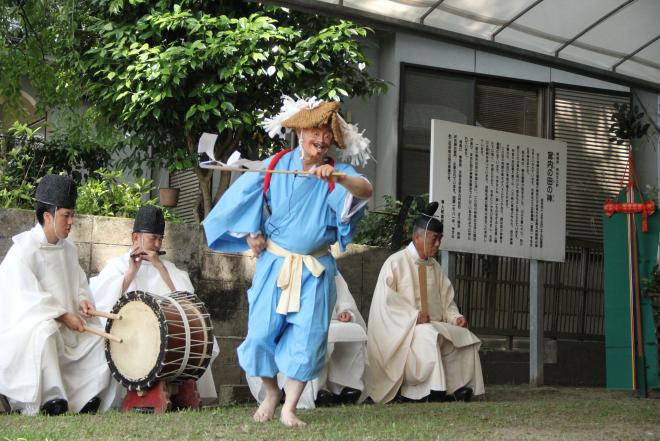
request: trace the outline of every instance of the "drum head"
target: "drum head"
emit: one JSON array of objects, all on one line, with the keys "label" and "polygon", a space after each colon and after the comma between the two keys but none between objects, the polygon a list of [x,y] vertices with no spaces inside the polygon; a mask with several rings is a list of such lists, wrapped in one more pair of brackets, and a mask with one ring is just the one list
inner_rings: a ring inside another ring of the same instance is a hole
[{"label": "drum head", "polygon": [[121,298],[111,312],[122,316],[122,320],[107,320],[106,331],[121,338],[122,343],[106,340],[106,356],[112,373],[119,382],[129,389],[141,389],[151,387],[156,379],[157,372],[161,365],[164,354],[163,346],[165,338],[160,310],[150,295],[137,292],[131,292]]}]

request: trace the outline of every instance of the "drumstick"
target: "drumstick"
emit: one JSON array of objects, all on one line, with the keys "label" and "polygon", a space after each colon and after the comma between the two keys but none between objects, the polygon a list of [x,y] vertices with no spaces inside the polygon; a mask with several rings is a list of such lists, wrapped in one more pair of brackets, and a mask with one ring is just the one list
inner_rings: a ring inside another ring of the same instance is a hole
[{"label": "drumstick", "polygon": [[104,338],[118,343],[122,343],[123,341],[122,339],[118,337],[100,330],[95,328],[84,325],[83,328],[85,332],[88,332]]},{"label": "drumstick", "polygon": [[123,316],[116,314],[95,310],[91,311],[88,311],[87,315],[93,316],[102,317],[114,320],[121,320]]},{"label": "drumstick", "polygon": [[[210,164],[200,163],[200,167],[203,168],[214,169],[224,171],[241,172],[255,172],[260,173],[283,174],[290,174],[305,175],[309,175],[313,173],[312,171],[296,170],[257,169],[254,169],[235,167],[220,165],[214,165]],[[346,176],[346,173],[340,172],[334,172],[330,175],[338,177]]]}]

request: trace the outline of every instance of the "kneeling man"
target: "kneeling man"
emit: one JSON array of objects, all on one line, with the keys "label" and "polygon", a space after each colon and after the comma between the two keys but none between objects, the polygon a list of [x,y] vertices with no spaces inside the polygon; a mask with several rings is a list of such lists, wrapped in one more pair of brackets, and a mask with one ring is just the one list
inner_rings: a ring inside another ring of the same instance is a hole
[{"label": "kneeling man", "polygon": [[454,300],[453,286],[434,257],[440,246],[443,228],[442,222],[434,216],[438,206],[437,202],[429,205],[416,219],[412,241],[408,247],[390,256],[384,264],[379,275],[370,310],[368,328],[366,387],[368,395],[376,402],[382,403],[391,401],[399,392],[402,397],[412,400],[444,398],[445,394],[467,402],[473,395],[484,394],[484,387],[478,351],[481,341],[468,330],[466,320],[459,312]]}]

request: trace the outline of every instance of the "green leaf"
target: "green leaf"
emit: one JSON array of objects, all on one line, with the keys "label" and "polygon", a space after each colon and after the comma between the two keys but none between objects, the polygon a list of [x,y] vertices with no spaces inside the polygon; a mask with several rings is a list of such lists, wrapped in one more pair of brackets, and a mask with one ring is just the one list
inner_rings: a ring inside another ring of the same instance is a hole
[{"label": "green leaf", "polygon": [[185,116],[185,119],[188,120],[192,118],[195,114],[197,111],[197,107],[198,106],[194,105],[190,107]]}]

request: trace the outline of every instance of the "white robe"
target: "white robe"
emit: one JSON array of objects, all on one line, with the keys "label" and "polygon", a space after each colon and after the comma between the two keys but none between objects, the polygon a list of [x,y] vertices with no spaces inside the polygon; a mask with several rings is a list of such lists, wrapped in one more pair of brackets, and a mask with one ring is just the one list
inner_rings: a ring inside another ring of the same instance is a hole
[{"label": "white robe", "polygon": [[[328,335],[326,362],[324,367],[318,377],[307,383],[301,395],[297,408],[302,409],[315,408],[314,403],[319,391],[324,389],[334,394],[339,394],[345,386],[362,391],[364,388],[363,379],[366,357],[366,323],[361,315],[345,281],[339,272],[336,277],[337,299],[333,312]],[[260,403],[264,400],[266,392],[261,378],[248,376],[247,381],[253,396]],[[342,322],[338,320],[338,315],[347,310],[351,316],[351,322]],[[280,373],[277,377],[279,387],[284,389],[288,378]]]},{"label": "white robe", "polygon": [[[67,239],[60,240],[54,245],[48,243],[41,226],[37,225],[29,231],[13,236],[14,243],[0,265],[0,345],[2,352],[0,359],[0,393],[7,396],[13,409],[18,410],[25,414],[36,414],[44,402],[58,398],[67,400],[70,411],[77,412],[91,399],[97,396],[101,399],[100,411],[107,410],[111,405],[117,386],[112,379],[105,357],[103,339],[93,334],[73,331],[54,319],[67,312],[78,314],[80,300],[91,300],[86,276],[79,264],[76,245]],[[86,321],[89,326],[101,328],[100,320],[90,317]]]},{"label": "white robe", "polygon": [[[97,309],[101,311],[110,311],[121,296],[121,292],[124,276],[128,269],[128,260],[131,252],[130,250],[124,254],[108,261],[101,272],[96,276],[90,279],[90,286],[96,302]],[[151,294],[168,295],[171,291],[161,276],[159,270],[147,261],[142,261],[140,269],[125,292],[140,290]],[[217,393],[213,379],[211,366],[220,351],[217,342],[214,337],[214,343],[211,360],[207,369],[197,382],[199,392],[203,402],[211,402],[217,400]],[[194,293],[194,288],[187,273],[179,269],[171,262],[162,257],[160,259],[165,266],[177,291],[182,291]]]},{"label": "white robe", "polygon": [[[384,264],[379,275],[372,302],[369,317],[367,350],[368,358],[365,379],[367,393],[376,402],[387,402],[393,399],[400,389],[403,396],[412,399],[420,399],[428,395],[432,390],[445,391],[450,394],[464,386],[471,386],[476,396],[485,393],[478,351],[481,341],[467,329],[455,326],[456,319],[461,316],[454,302],[454,292],[451,283],[435,259],[420,260],[412,242],[409,247],[390,256]],[[427,294],[430,323],[420,325],[416,324],[420,306],[420,291],[418,267],[421,263],[427,265]]]}]

